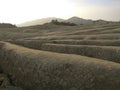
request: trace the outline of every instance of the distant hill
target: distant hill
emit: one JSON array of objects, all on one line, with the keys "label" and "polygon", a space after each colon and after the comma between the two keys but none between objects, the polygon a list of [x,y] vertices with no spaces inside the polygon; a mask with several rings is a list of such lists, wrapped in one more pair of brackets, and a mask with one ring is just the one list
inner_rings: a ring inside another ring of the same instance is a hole
[{"label": "distant hill", "polygon": [[73,18],[69,18],[69,19],[65,21],[68,22],[74,23],[78,25],[82,24],[86,24],[93,23],[93,21],[91,20],[84,19],[77,17],[71,17]]},{"label": "distant hill", "polygon": [[9,23],[0,23],[0,28],[12,28],[16,27],[16,26]]},{"label": "distant hill", "polygon": [[77,17],[72,17],[66,20],[59,18],[52,17],[48,18],[44,18],[30,21],[29,21],[16,25],[21,27],[24,26],[29,26],[40,25],[51,22],[52,20],[56,20],[64,22],[68,22],[78,24],[76,25],[85,24],[89,24],[95,22],[92,20],[90,20]]},{"label": "distant hill", "polygon": [[75,23],[67,22],[63,21],[61,22],[57,20],[52,20],[50,23],[52,24],[65,26],[76,26],[76,24]]},{"label": "distant hill", "polygon": [[103,24],[106,23],[110,23],[112,21],[107,21],[100,19],[95,21],[93,22],[95,23]]},{"label": "distant hill", "polygon": [[52,20],[56,20],[60,22],[73,23],[77,25],[86,24],[90,24],[94,23],[99,24],[110,23],[113,21],[108,21],[100,19],[97,20],[85,19],[78,17],[74,17],[76,16],[72,17],[68,19],[64,20],[66,19],[57,18],[53,17],[38,19],[34,20],[25,22],[20,24],[17,24],[18,27],[22,27],[31,26],[42,25],[46,23],[50,23]]},{"label": "distant hill", "polygon": [[63,19],[52,17],[48,18],[44,18],[30,21],[29,21],[16,25],[20,27],[25,26],[29,26],[40,25],[51,22],[52,20],[65,21]]}]

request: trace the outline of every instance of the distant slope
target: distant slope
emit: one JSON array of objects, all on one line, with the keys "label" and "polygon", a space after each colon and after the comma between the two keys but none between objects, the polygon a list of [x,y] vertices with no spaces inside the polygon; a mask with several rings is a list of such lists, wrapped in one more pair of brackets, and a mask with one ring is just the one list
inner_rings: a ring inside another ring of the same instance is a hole
[{"label": "distant slope", "polygon": [[56,20],[57,19],[59,21],[69,22],[74,23],[78,25],[82,24],[86,24],[93,23],[93,21],[91,20],[84,19],[77,17],[73,17],[66,20],[59,18],[51,17],[49,18],[44,18],[35,20],[22,23],[17,25],[17,26],[21,27],[26,26],[28,26],[41,25],[45,23],[48,23],[52,21],[50,20]]},{"label": "distant slope", "polygon": [[59,21],[65,21],[63,19],[52,17],[48,18],[44,18],[30,21],[25,22],[17,25],[17,26],[21,27],[26,26],[31,26],[38,25],[42,25],[42,24],[51,22],[51,20],[53,20],[57,19]]},{"label": "distant slope", "polygon": [[18,27],[31,26],[41,25],[47,23],[51,22],[52,20],[56,20],[60,22],[68,22],[73,23],[78,25],[85,24],[90,24],[94,23],[98,24],[111,23],[113,22],[111,21],[106,21],[101,19],[97,20],[85,19],[79,17],[73,16],[75,17],[72,17],[68,19],[64,20],[66,19],[57,18],[55,17],[51,17],[39,19],[34,20],[25,22],[20,24],[17,24]]},{"label": "distant slope", "polygon": [[16,26],[9,23],[0,23],[0,28],[15,28]]},{"label": "distant slope", "polygon": [[84,19],[77,17],[71,17],[73,18],[69,18],[69,19],[65,21],[68,22],[74,23],[78,25],[82,24],[86,24],[93,23],[93,21],[91,20]]}]

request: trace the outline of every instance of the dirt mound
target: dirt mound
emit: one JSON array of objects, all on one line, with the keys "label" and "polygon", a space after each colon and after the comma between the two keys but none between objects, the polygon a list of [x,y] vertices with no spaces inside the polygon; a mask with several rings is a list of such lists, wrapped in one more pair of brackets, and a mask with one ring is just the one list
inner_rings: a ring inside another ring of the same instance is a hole
[{"label": "dirt mound", "polygon": [[99,59],[91,58],[78,55],[72,55],[48,52],[46,51],[42,51],[30,49],[15,45],[9,43],[1,42],[4,45],[1,47],[0,54],[0,65],[4,73],[5,73],[9,76],[12,81],[13,84],[27,90],[119,90],[120,88],[120,64],[112,62]]}]

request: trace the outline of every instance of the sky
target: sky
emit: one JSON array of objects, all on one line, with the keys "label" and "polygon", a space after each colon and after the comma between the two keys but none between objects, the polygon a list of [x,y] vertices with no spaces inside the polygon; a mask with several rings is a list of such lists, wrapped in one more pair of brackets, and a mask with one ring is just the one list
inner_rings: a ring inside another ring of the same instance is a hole
[{"label": "sky", "polygon": [[76,16],[86,19],[91,19],[95,20],[100,19],[111,21],[120,21],[120,0],[0,0],[0,22],[3,22],[17,24],[28,21],[36,19],[44,18],[49,17],[55,17],[60,18],[67,19],[71,17]]}]

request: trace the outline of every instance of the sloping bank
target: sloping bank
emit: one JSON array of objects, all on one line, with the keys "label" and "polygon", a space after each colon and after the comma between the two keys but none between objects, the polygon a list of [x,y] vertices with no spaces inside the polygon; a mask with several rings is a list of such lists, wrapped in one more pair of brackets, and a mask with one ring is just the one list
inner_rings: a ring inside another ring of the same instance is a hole
[{"label": "sloping bank", "polygon": [[26,48],[8,43],[4,42],[0,42],[0,65],[4,73],[8,75],[14,85],[22,87],[25,90],[120,90],[120,64],[112,62],[102,60],[98,59],[85,57],[83,56],[63,54],[55,53],[44,51],[35,50]]},{"label": "sloping bank", "polygon": [[[102,59],[115,62],[120,63],[120,47],[118,46],[100,46],[96,45],[98,46],[94,45],[72,45],[68,43],[69,44],[61,44],[57,43],[57,45],[55,40],[55,42],[53,41],[54,42],[47,40],[18,40],[14,41],[9,41],[9,42],[20,45],[31,48],[36,49],[47,51],[57,52],[60,53],[75,54],[86,56],[96,58]],[[108,45],[113,45],[111,41],[111,43],[107,42],[108,43],[110,44]],[[118,40],[117,42],[114,43],[119,44]]]}]

